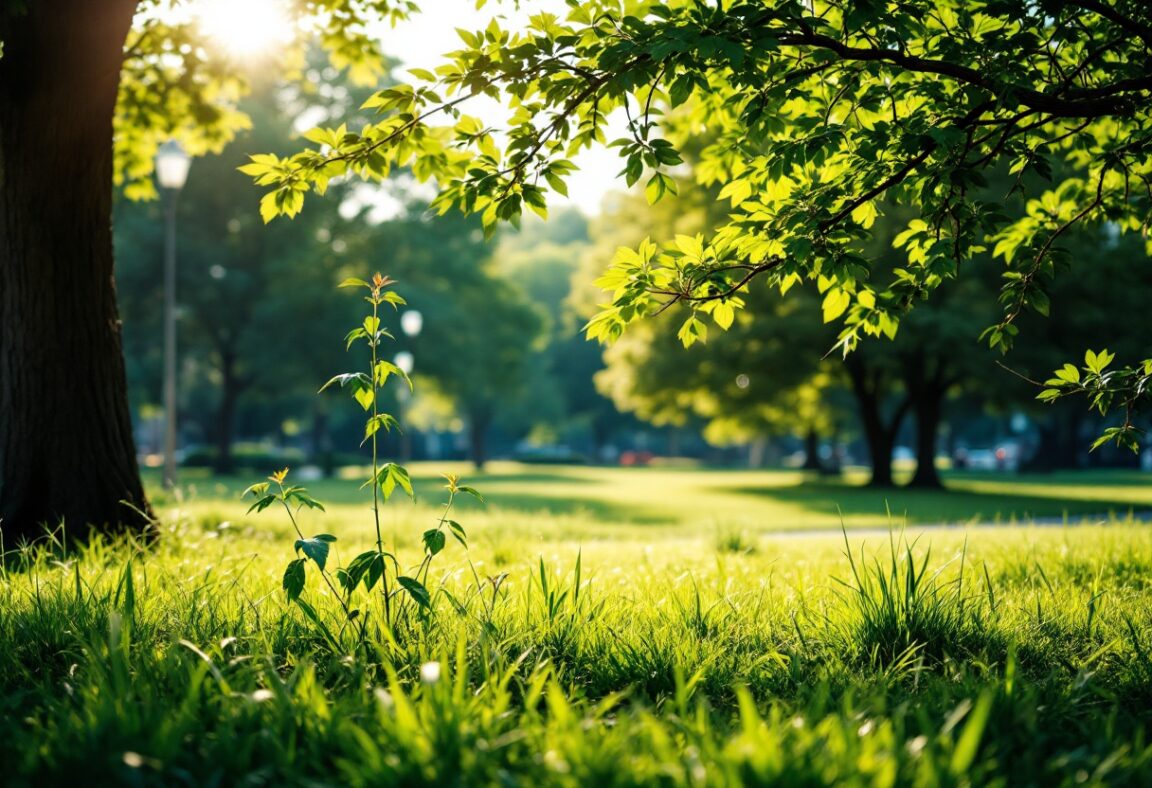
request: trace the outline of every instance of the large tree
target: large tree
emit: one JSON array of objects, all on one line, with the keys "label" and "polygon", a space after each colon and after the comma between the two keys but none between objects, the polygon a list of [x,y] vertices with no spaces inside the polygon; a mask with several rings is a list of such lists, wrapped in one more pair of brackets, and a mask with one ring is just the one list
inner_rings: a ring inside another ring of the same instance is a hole
[{"label": "large tree", "polygon": [[[625,112],[629,125],[618,145],[629,184],[643,178],[652,200],[675,188],[671,170],[682,161],[677,147],[702,134],[712,139],[696,170],[699,182],[719,185],[732,206],[727,222],[702,242],[646,244],[619,253],[603,281],[613,302],[590,326],[591,336],[611,341],[630,323],[679,302],[691,307],[680,333],[687,344],[697,340],[709,318],[724,328],[743,304],[741,291],[759,279],[783,291],[810,279],[822,293],[825,319],[843,321],[840,342],[848,352],[865,336],[894,335],[900,318],[915,302],[960,275],[968,258],[988,248],[1003,262],[1002,313],[985,335],[995,349],[1011,345],[1021,312],[1047,310],[1049,280],[1068,257],[1060,242],[1071,225],[1107,219],[1124,232],[1148,227],[1152,213],[1152,8],[1142,0],[900,0],[781,0],[683,0],[673,3],[594,0],[572,6],[566,19],[542,12],[523,31],[494,21],[484,31],[461,33],[465,45],[422,83],[383,90],[374,101],[382,119],[355,135],[317,134],[318,147],[285,159],[263,161],[251,171],[288,214],[298,210],[307,190],[347,171],[372,175],[413,160],[442,183],[438,205],[480,212],[488,225],[517,216],[524,207],[543,212],[549,190],[562,191],[573,152],[604,141],[613,111]],[[989,168],[1001,164],[1014,174],[1050,176],[1053,160],[1062,160],[1073,173],[1031,199],[1024,215],[1014,219],[979,189]],[[875,260],[859,250],[884,202],[919,208],[895,240],[906,259],[889,280],[876,276]],[[503,98],[510,110],[502,138],[478,118],[459,114],[471,95]],[[1151,363],[1130,373],[1146,382]]]},{"label": "large tree", "polygon": [[136,465],[113,280],[111,227],[112,126],[123,48],[136,3],[44,0],[0,12],[0,39],[5,43],[0,65],[0,340],[0,520],[7,545],[34,534],[39,525],[66,520],[75,530],[87,523],[100,525],[139,520],[133,509],[148,511]]},{"label": "large tree", "polygon": [[[161,0],[33,0],[0,5],[0,297],[0,524],[6,545],[37,536],[42,525],[66,521],[71,536],[80,536],[88,527],[143,526],[150,517],[136,463],[127,399],[119,315],[115,297],[110,219],[113,177],[140,196],[152,191],[148,178],[156,144],[173,135],[185,141],[194,153],[217,149],[247,121],[231,104],[244,89],[191,24],[168,21],[162,12],[174,4]],[[380,74],[383,60],[360,23],[369,16],[403,13],[412,6],[407,0],[298,0],[290,5],[296,14],[315,18],[336,62]]]}]

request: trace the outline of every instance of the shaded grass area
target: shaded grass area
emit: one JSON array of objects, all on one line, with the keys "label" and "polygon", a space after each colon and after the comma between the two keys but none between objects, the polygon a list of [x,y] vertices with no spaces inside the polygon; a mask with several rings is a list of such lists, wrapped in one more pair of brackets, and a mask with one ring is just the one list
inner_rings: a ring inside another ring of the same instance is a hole
[{"label": "shaded grass area", "polygon": [[[192,505],[173,511],[156,550],[95,546],[78,558],[41,554],[0,582],[0,749],[7,784],[547,785],[952,784],[1147,784],[1152,778],[1152,530],[1134,525],[854,536],[826,535],[780,539],[762,531],[690,532],[691,515],[678,526],[615,526],[570,513],[466,512],[471,552],[453,545],[436,565],[432,613],[407,607],[392,637],[373,624],[364,645],[339,624],[339,608],[314,577],[305,593],[340,641],[328,644],[280,591],[280,575],[292,552],[285,525],[273,519],[244,522],[235,503],[200,494]],[[371,541],[363,507],[345,503],[323,521],[339,537],[331,560],[339,562]],[[389,508],[402,557],[414,563],[421,524],[433,506]],[[440,663],[438,681],[420,680],[422,664]],[[697,483],[729,485],[730,476],[702,474]],[[366,597],[355,602],[371,616],[378,606]],[[346,488],[317,484],[320,497]],[[652,483],[641,471],[622,482]],[[595,487],[595,475],[572,486]]]},{"label": "shaded grass area", "polygon": [[[946,476],[947,490],[875,489],[863,486],[861,473],[849,474],[845,480],[830,481],[792,471],[671,468],[611,468],[576,466],[531,466],[495,462],[487,473],[471,476],[469,468],[418,463],[411,467],[419,501],[434,503],[439,499],[439,472],[448,469],[462,473],[485,491],[487,507],[464,501],[465,509],[515,520],[570,518],[598,527],[651,526],[662,534],[691,535],[703,528],[742,528],[754,531],[888,527],[893,524],[1028,523],[1035,519],[1077,521],[1113,517],[1122,518],[1152,510],[1152,477],[1138,472],[1086,472],[1044,475],[958,474]],[[191,477],[185,508],[193,512],[232,506],[228,519],[235,519],[238,494],[255,479]],[[309,484],[318,497],[352,517],[363,511],[364,495],[353,480],[326,480]]]}]

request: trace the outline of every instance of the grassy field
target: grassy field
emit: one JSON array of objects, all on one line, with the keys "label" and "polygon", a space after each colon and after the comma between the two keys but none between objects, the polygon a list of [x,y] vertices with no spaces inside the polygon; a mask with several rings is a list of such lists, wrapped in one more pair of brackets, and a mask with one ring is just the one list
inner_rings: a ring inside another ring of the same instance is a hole
[{"label": "grassy field", "polygon": [[[98,545],[75,557],[39,553],[0,581],[0,750],[7,784],[589,785],[888,784],[1150,784],[1152,771],[1152,529],[1131,521],[1057,527],[976,527],[918,531],[917,524],[1011,521],[1140,510],[1152,504],[1148,482],[1137,474],[954,478],[949,493],[880,493],[784,473],[666,469],[552,469],[500,466],[473,481],[490,499],[457,514],[470,535],[468,550],[451,541],[427,575],[433,609],[404,605],[391,632],[380,627],[379,599],[355,592],[367,637],[346,625],[336,599],[313,574],[304,593],[329,635],[284,597],[280,578],[293,554],[291,525],[273,511],[245,518],[236,481],[195,481],[181,500],[164,501],[161,540],[148,550]],[[309,514],[303,529],[334,533],[330,565],[344,565],[373,540],[369,512],[351,481],[312,485],[329,512]],[[421,560],[420,535],[437,513],[438,490],[430,468],[417,469],[420,504],[390,503],[382,525],[404,571]]]},{"label": "grassy field", "polygon": [[[1024,476],[1005,474],[953,474],[947,478],[948,489],[944,492],[900,489],[880,490],[863,487],[864,473],[849,474],[845,480],[822,479],[796,471],[677,468],[629,468],[537,466],[496,462],[483,474],[475,477],[467,464],[418,463],[411,466],[418,501],[438,505],[442,472],[460,473],[484,491],[486,505],[462,502],[470,515],[527,529],[533,537],[549,540],[588,537],[619,538],[622,526],[649,526],[643,538],[698,536],[715,530],[779,531],[851,528],[888,528],[891,524],[1027,524],[1037,519],[1076,522],[1126,518],[1152,512],[1152,477],[1138,472],[1079,472]],[[179,508],[181,515],[242,521],[238,494],[257,478],[214,479],[187,475]],[[309,489],[328,506],[336,519],[361,519],[367,502],[356,480],[309,482]],[[402,502],[392,505],[398,523],[421,507]]]}]

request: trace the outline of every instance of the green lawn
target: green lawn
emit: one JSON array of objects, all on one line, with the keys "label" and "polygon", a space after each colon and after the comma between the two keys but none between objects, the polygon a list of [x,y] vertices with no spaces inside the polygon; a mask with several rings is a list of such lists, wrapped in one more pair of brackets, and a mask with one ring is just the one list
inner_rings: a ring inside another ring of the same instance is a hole
[{"label": "green lawn", "polygon": [[[471,481],[490,498],[487,507],[462,507],[457,517],[470,534],[468,550],[451,541],[427,575],[432,611],[405,602],[390,633],[381,627],[381,601],[358,590],[350,601],[366,620],[362,642],[312,568],[304,595],[329,635],[287,600],[280,586],[295,536],[281,513],[245,517],[235,481],[197,480],[181,501],[164,501],[161,541],[146,551],[96,546],[77,558],[42,553],[0,580],[0,752],[7,784],[560,785],[920,784],[1150,784],[1152,773],[1152,528],[1131,522],[1061,527],[973,528],[917,532],[914,523],[1001,520],[1147,507],[1152,497],[1138,474],[956,478],[947,494],[888,492],[893,524],[912,523],[905,533],[835,532],[774,537],[772,531],[834,526],[884,526],[886,495],[839,484],[804,484],[797,473],[683,470],[497,467]],[[335,534],[329,566],[345,565],[372,542],[371,516],[351,481],[311,485],[330,511],[308,515],[304,530]],[[421,504],[389,503],[382,526],[406,573],[420,560],[420,536],[438,510],[433,468],[416,468]]]},{"label": "green lawn", "polygon": [[[466,464],[418,463],[411,467],[419,501],[436,503],[442,484],[441,471],[459,472],[483,491],[488,503],[483,507],[464,502],[481,517],[525,527],[542,538],[568,538],[573,535],[619,537],[621,526],[649,526],[643,538],[687,537],[711,530],[765,531],[851,528],[886,528],[890,525],[1028,523],[1037,518],[1093,521],[1152,511],[1152,475],[1132,471],[1062,473],[1042,475],[972,474],[947,476],[945,492],[900,489],[876,490],[863,486],[863,473],[849,474],[846,480],[825,480],[796,471],[675,468],[625,468],[536,466],[498,462],[478,476]],[[232,503],[254,478],[200,481],[192,475],[184,509],[194,513],[207,511],[235,521],[241,514]],[[355,519],[366,501],[356,481],[322,481],[307,486],[341,518]],[[412,505],[400,503],[398,518],[413,510]]]}]

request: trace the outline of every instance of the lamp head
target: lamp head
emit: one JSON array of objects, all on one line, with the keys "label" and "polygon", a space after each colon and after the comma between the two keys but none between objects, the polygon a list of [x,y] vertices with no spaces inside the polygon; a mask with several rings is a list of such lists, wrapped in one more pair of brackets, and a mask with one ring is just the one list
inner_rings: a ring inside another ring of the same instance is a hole
[{"label": "lamp head", "polygon": [[400,320],[401,328],[404,334],[410,337],[414,337],[418,335],[422,329],[423,319],[422,314],[416,310],[407,310],[401,315]]},{"label": "lamp head", "polygon": [[399,351],[394,358],[394,364],[407,375],[411,374],[414,367],[414,358],[413,354],[407,351]]},{"label": "lamp head", "polygon": [[189,170],[191,159],[177,141],[170,140],[159,147],[155,162],[155,168],[157,181],[162,188],[170,190],[180,190],[185,184]]}]

